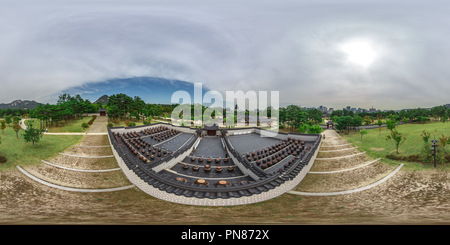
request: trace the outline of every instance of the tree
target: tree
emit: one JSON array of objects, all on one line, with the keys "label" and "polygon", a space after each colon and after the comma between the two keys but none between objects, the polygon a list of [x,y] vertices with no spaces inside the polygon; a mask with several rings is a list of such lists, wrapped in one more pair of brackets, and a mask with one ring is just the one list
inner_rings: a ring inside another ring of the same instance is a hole
[{"label": "tree", "polygon": [[407,117],[403,117],[403,121],[406,127],[407,120],[408,122],[408,118]]},{"label": "tree", "polygon": [[24,141],[28,143],[28,142],[32,142],[33,146],[35,142],[38,143],[40,139],[41,138],[42,138],[44,130],[34,128],[32,124],[25,130],[25,133],[21,135],[24,137]]},{"label": "tree", "polygon": [[15,123],[13,126],[13,128],[16,133],[16,136],[18,140],[18,132],[21,128],[22,127],[18,124],[20,123]]},{"label": "tree", "polygon": [[380,131],[380,138],[381,136],[381,127],[383,123],[382,123],[381,119],[378,119],[377,124],[379,126],[378,130]]},{"label": "tree", "polygon": [[351,127],[352,125],[355,129],[355,132],[357,127],[359,131],[359,126],[362,126],[363,122],[363,118],[357,115],[354,115],[351,119]]},{"label": "tree", "polygon": [[394,130],[397,125],[395,120],[393,119],[389,120],[388,121],[387,119],[386,124],[387,129],[392,131],[393,130]]},{"label": "tree", "polygon": [[5,116],[5,120],[6,124],[10,125],[9,124],[13,121],[11,119],[13,118],[10,116]]},{"label": "tree", "polygon": [[0,123],[1,124],[0,128],[2,129],[2,133],[4,134],[4,130],[6,127],[6,121],[5,120],[1,120]]},{"label": "tree", "polygon": [[394,129],[392,130],[391,131],[391,135],[386,136],[386,140],[390,140],[390,141],[392,144],[396,149],[397,154],[399,153],[398,150],[401,145],[405,142],[406,138],[407,137],[401,136],[403,135],[396,130]]},{"label": "tree", "polygon": [[425,144],[428,144],[429,142],[429,138],[431,137],[431,133],[430,132],[426,132],[426,130],[423,130],[423,133],[419,136],[421,136]]},{"label": "tree", "polygon": [[369,116],[365,116],[364,119],[365,125],[370,125],[371,121],[372,121],[370,117]]},{"label": "tree", "polygon": [[365,129],[363,129],[360,131],[361,137],[361,143],[362,141],[363,135],[365,135],[369,132]]}]

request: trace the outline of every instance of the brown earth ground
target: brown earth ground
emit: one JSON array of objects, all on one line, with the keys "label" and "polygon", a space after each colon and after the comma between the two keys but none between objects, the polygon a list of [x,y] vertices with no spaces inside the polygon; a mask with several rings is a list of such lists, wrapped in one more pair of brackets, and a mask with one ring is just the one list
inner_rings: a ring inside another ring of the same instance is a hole
[{"label": "brown earth ground", "polygon": [[[286,193],[276,198],[264,202],[246,205],[223,207],[190,206],[172,203],[155,198],[144,193],[137,188],[113,192],[97,193],[82,193],[65,191],[43,185],[29,178],[18,170],[0,171],[0,224],[216,224],[445,224],[450,223],[450,173],[438,170],[414,172],[401,170],[385,182],[371,189],[351,194],[320,197],[295,195]],[[375,164],[351,173],[335,174],[329,176],[309,174],[297,188],[302,190],[327,192],[333,190],[352,189],[375,181],[391,172],[393,168],[380,163]],[[52,167],[43,163],[26,169],[53,183],[81,188],[103,188],[121,186],[130,184],[121,171],[108,175],[101,174],[77,173]],[[102,169],[118,167],[117,163],[100,159],[82,160],[74,160],[76,168],[91,169]],[[81,145],[93,145],[93,141],[107,141],[107,136],[91,136],[85,138]],[[75,167],[68,156],[58,156],[53,163]],[[366,179],[361,176],[371,176]],[[98,165],[98,161],[105,161]]]}]

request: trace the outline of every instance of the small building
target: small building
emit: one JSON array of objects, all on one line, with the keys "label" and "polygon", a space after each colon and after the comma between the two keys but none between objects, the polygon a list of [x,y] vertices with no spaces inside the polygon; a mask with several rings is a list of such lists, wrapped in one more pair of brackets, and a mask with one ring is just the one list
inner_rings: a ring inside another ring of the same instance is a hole
[{"label": "small building", "polygon": [[101,116],[106,116],[107,109],[99,109],[100,115]]},{"label": "small building", "polygon": [[331,129],[334,129],[334,122],[330,121],[327,121],[326,126],[327,124],[327,128],[328,130],[331,126]]},{"label": "small building", "polygon": [[215,124],[209,125],[205,124],[204,129],[206,132],[207,130],[207,135],[210,136],[215,136],[218,134],[215,132],[219,130],[219,126]]}]

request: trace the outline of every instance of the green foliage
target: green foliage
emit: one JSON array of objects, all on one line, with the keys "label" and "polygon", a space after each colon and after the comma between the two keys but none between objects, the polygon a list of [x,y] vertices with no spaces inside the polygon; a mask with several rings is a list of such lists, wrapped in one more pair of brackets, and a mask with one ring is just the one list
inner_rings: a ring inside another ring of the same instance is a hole
[{"label": "green foliage", "polygon": [[32,123],[25,131],[24,134],[22,134],[23,137],[25,142],[32,142],[33,146],[35,142],[38,143],[41,138],[42,138],[44,130],[41,130],[33,127]]},{"label": "green foliage", "polygon": [[386,136],[386,140],[390,140],[392,144],[393,144],[396,149],[398,155],[398,150],[401,145],[405,142],[406,138],[407,137],[402,136],[402,134],[396,130],[394,129],[391,130],[391,135]]},{"label": "green foliage", "polygon": [[151,121],[145,121],[144,119],[143,124],[145,125],[147,125],[151,124]]},{"label": "green foliage", "polygon": [[13,127],[13,128],[16,133],[16,136],[18,140],[18,132],[21,128],[22,127],[18,124],[20,123],[15,123]]},{"label": "green foliage", "polygon": [[136,126],[136,123],[132,122],[130,122],[128,126],[131,127]]},{"label": "green foliage", "polygon": [[395,129],[397,125],[395,119],[390,119],[392,120],[388,120],[387,119],[386,124],[387,129],[391,130],[391,131]]},{"label": "green foliage", "polygon": [[2,133],[4,134],[4,130],[6,127],[6,121],[5,120],[1,120],[0,123],[1,124],[0,128],[2,129]]},{"label": "green foliage", "polygon": [[13,121],[11,119],[13,118],[10,116],[5,116],[5,120],[6,124],[10,125],[9,124]]},{"label": "green foliage", "polygon": [[364,120],[365,125],[370,125],[371,121],[371,120],[370,116],[366,116],[365,115]]},{"label": "green foliage", "polygon": [[431,144],[427,142],[428,143],[424,143],[422,148],[421,149],[420,154],[420,158],[421,162],[430,162],[432,161],[431,150],[430,152]]},{"label": "green foliage", "polygon": [[446,154],[445,149],[446,146],[450,144],[450,137],[448,136],[444,136],[442,133],[442,137],[440,137],[438,138],[438,142],[439,146],[441,146],[443,150],[443,153]]},{"label": "green foliage", "polygon": [[83,124],[82,122],[81,128],[82,126],[83,130],[86,130],[88,127],[89,129],[89,127],[88,123],[84,122]]},{"label": "green foliage", "polygon": [[316,124],[317,125],[308,126],[307,130],[308,134],[320,134],[323,130],[320,126]]},{"label": "green foliage", "polygon": [[423,130],[423,132],[420,136],[422,137],[424,143],[427,144],[429,143],[429,138],[431,137],[431,133],[430,132],[426,132],[426,130]]},{"label": "green foliage", "polygon": [[308,129],[308,125],[304,124],[303,124],[301,125],[300,125],[298,129],[300,133],[306,133],[306,132]]},{"label": "green foliage", "polygon": [[361,143],[362,141],[363,135],[367,135],[368,133],[369,132],[365,129],[363,129],[360,131],[361,137]]},{"label": "green foliage", "polygon": [[108,123],[107,126],[107,128],[115,126],[111,123]]}]

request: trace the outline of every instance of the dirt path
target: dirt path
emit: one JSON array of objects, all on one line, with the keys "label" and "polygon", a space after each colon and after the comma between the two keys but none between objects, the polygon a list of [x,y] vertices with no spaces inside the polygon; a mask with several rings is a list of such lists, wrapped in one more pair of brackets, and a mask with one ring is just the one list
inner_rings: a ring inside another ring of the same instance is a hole
[{"label": "dirt path", "polygon": [[97,116],[97,117],[87,131],[89,135],[89,133],[106,133],[107,131],[108,117],[104,116]]}]

